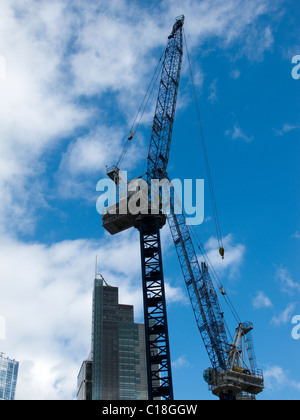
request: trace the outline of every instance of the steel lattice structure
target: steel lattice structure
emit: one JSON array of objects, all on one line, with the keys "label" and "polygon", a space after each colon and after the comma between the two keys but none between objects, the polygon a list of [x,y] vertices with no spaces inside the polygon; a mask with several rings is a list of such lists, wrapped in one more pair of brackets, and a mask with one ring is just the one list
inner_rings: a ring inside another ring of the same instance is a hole
[{"label": "steel lattice structure", "polygon": [[181,267],[197,324],[210,360],[213,367],[225,369],[226,363],[226,344],[228,341],[222,314],[220,309],[216,292],[209,274],[207,265],[201,262],[201,269],[199,263],[185,218],[183,214],[175,214],[171,204],[171,212],[168,216],[168,221],[176,250]]},{"label": "steel lattice structure", "polygon": [[183,52],[183,48],[182,29],[184,21],[184,16],[177,18],[171,34],[168,39],[168,44],[166,49],[162,68],[162,72],[152,129],[151,138],[147,162],[147,177],[149,186],[152,179],[160,179],[164,178],[168,162],[175,112]]},{"label": "steel lattice structure", "polygon": [[140,241],[142,268],[144,309],[144,314],[146,338],[147,364],[148,387],[150,400],[156,398],[173,399],[173,391],[168,330],[163,271],[160,238],[160,222],[159,218],[147,217],[141,217],[139,221]]},{"label": "steel lattice structure", "polygon": [[[160,398],[167,399],[173,399],[173,392],[170,354],[163,270],[160,237],[160,229],[165,222],[165,215],[140,216],[138,227],[140,233],[141,255],[144,303],[146,344],[149,390],[149,399]],[[166,49],[162,66],[162,71],[152,130],[147,163],[147,182],[150,187],[152,179],[162,179],[166,171],[172,134],[181,67],[183,50],[182,29],[185,17],[181,16],[176,20],[168,40],[168,44]]]}]

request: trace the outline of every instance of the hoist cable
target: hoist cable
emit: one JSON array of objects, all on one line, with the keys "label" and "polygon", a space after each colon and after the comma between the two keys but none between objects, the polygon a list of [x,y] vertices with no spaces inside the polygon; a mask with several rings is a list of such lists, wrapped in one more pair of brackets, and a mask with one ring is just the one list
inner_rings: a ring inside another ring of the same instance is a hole
[{"label": "hoist cable", "polygon": [[[134,133],[136,132],[140,124],[142,118],[149,102],[149,100],[151,96],[158,77],[161,63],[164,53],[165,52],[163,52],[160,57],[159,61],[157,65],[153,75],[146,92],[142,102],[134,120],[131,127],[130,131]],[[136,126],[137,127],[134,127],[139,115],[140,113],[140,117]]]},{"label": "hoist cable", "polygon": [[[133,137],[137,132],[144,114],[147,107],[157,81],[158,76],[160,72],[162,57],[163,59],[164,51],[161,55],[155,70],[143,99],[141,104],[131,126],[130,131],[131,136]],[[119,159],[116,166],[119,167],[127,152],[131,139],[133,138],[128,138],[124,146]]]},{"label": "hoist cable", "polygon": [[200,133],[200,137],[202,145],[205,165],[207,174],[208,182],[212,204],[213,213],[215,222],[216,231],[219,248],[223,246],[220,224],[218,215],[216,203],[211,174],[207,152],[206,144],[205,139],[202,122],[197,96],[192,69],[186,38],[184,29],[183,31],[188,61],[191,80],[192,84],[196,110],[198,121]]},{"label": "hoist cable", "polygon": [[[224,288],[223,287],[218,275],[213,266],[208,255],[205,250],[205,249],[198,236],[193,226],[192,225],[190,230],[199,249],[207,265],[210,269],[210,272],[217,286],[220,290]],[[241,322],[240,318],[233,304],[228,296],[227,291],[226,294],[222,294],[223,297],[237,323]]]}]

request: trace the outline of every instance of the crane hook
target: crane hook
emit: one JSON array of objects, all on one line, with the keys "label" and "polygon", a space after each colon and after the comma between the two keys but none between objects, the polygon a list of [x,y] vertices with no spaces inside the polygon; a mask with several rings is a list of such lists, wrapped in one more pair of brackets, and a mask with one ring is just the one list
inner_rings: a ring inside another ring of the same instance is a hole
[{"label": "crane hook", "polygon": [[222,285],[219,289],[220,289],[222,295],[225,296],[226,295],[226,291],[224,289]]},{"label": "crane hook", "polygon": [[135,134],[136,133],[133,133],[130,129],[130,134],[128,138],[129,141],[132,140]]},{"label": "crane hook", "polygon": [[223,260],[224,258],[225,251],[223,247],[220,247],[219,249],[219,253],[221,256]]}]

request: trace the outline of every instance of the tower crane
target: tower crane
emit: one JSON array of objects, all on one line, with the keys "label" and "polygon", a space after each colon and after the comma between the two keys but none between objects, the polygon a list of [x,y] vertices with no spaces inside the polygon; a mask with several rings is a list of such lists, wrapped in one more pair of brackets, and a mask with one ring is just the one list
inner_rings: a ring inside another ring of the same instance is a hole
[{"label": "tower crane", "polygon": [[[186,223],[184,214],[176,214],[174,210],[174,192],[172,189],[170,211],[167,216],[160,210],[156,212],[140,212],[134,215],[127,212],[121,212],[121,201],[111,208],[106,208],[102,218],[102,226],[113,235],[132,227],[139,229],[142,275],[147,367],[148,389],[148,399],[173,399],[173,388],[164,281],[160,233],[160,229],[168,222],[197,324],[212,366],[204,372],[204,378],[208,383],[211,391],[221,399],[236,399],[255,395],[263,390],[263,377],[261,372],[257,371],[251,336],[252,324],[239,322],[234,339],[231,345],[227,337],[223,313],[221,312],[217,294],[206,263],[202,262],[200,266],[191,236],[190,228]],[[184,16],[178,16],[173,26],[164,55],[157,101],[153,122],[147,162],[146,180],[148,188],[147,194],[148,210],[152,209],[151,194],[151,180],[168,179],[167,170],[183,53],[183,35]],[[107,174],[119,187],[122,175],[118,165],[107,169]],[[132,128],[124,150],[135,134]],[[227,295],[222,286],[221,295]]]},{"label": "tower crane", "polygon": [[[171,203],[171,211],[167,218],[182,271],[199,331],[201,335],[212,366],[204,372],[204,378],[209,385],[211,392],[222,400],[254,399],[257,394],[263,391],[264,383],[262,371],[257,369],[252,338],[250,333],[253,328],[253,324],[249,322],[240,322],[239,317],[234,339],[232,344],[228,341],[223,312],[221,311],[216,291],[208,269],[207,262],[201,262],[201,268],[198,259],[190,233],[190,228],[186,224],[184,214],[175,214],[174,207]],[[226,293],[221,285],[221,293],[226,297]]]},{"label": "tower crane", "polygon": [[[166,224],[166,215],[161,212],[157,214],[140,214],[136,215],[126,214],[111,215],[108,208],[107,213],[103,215],[102,222],[105,229],[114,234],[134,226],[140,231],[140,242],[143,292],[147,366],[148,394],[149,400],[156,399],[173,400],[173,390],[166,304],[160,234],[160,229]],[[168,43],[165,51],[158,96],[152,129],[151,138],[147,162],[147,183],[150,188],[151,179],[162,179],[166,171],[170,147],[173,126],[183,52],[182,31],[184,16],[177,18],[168,39]],[[107,175],[119,185],[120,180],[120,171],[118,167],[113,167],[107,169]],[[128,142],[132,140],[134,132],[130,131]],[[151,206],[151,199],[149,195],[149,209]]]}]

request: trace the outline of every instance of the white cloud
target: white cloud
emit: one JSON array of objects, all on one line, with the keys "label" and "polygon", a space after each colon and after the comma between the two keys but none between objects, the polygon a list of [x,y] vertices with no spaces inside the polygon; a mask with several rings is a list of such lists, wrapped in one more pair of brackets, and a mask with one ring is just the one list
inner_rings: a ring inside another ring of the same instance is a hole
[{"label": "white cloud", "polygon": [[106,5],[105,13],[97,13],[98,4],[82,10],[81,18],[83,23],[80,35],[76,42],[77,53],[72,56],[71,63],[76,82],[76,93],[87,95],[106,91],[110,89],[117,91],[127,91],[131,88],[136,88],[141,78],[147,71],[147,54],[153,48],[164,44],[164,38],[161,26],[161,19],[157,10],[153,8],[151,17],[146,11],[138,10],[138,6],[130,5],[123,1],[117,7],[113,4]]},{"label": "white cloud", "polygon": [[110,130],[105,127],[99,127],[94,131],[69,143],[67,150],[62,155],[59,167],[55,177],[57,188],[56,193],[58,197],[65,199],[76,199],[80,198],[88,201],[95,200],[95,190],[97,181],[100,176],[106,176],[105,172],[105,168],[112,158],[114,158],[113,162],[117,161],[120,149],[121,135],[118,129]]},{"label": "white cloud", "polygon": [[173,287],[168,281],[165,281],[165,288],[166,298],[168,303],[174,303],[189,304],[188,298],[186,292],[182,288],[178,287]]},{"label": "white cloud", "polygon": [[3,344],[4,351],[20,361],[20,372],[17,397],[21,399],[70,399],[76,390],[76,378],[81,362],[89,352],[91,324],[91,307],[95,256],[98,255],[99,267],[110,285],[119,286],[121,303],[134,304],[136,317],[142,318],[142,300],[138,234],[129,233],[108,242],[104,239],[98,242],[86,240],[66,241],[48,246],[40,244],[27,244],[1,237],[0,267],[1,289],[0,304],[2,316],[6,318],[6,339]]},{"label": "white cloud", "polygon": [[279,130],[275,130],[275,134],[278,136],[282,136],[295,130],[300,130],[300,124],[291,124],[287,123],[283,125],[283,127]]},{"label": "white cloud", "polygon": [[218,37],[217,43],[223,47],[228,48],[235,42],[246,42],[249,47],[246,53],[253,54],[249,49],[252,44],[257,46],[262,52],[264,48],[269,48],[271,41],[271,28],[265,28],[262,32],[260,39],[257,35],[255,40],[254,38],[256,34],[255,27],[251,25],[259,19],[259,17],[270,11],[274,8],[274,4],[267,0],[256,0],[246,3],[242,0],[228,0],[225,2],[221,0],[205,1],[199,2],[196,0],[169,0],[164,2],[168,8],[168,15],[169,19],[179,14],[184,13],[189,30],[188,33],[193,35],[192,45],[204,41],[207,37],[214,36]]},{"label": "white cloud", "polygon": [[172,362],[172,368],[176,369],[180,369],[189,367],[190,366],[190,362],[187,360],[185,355],[182,355],[176,360]]},{"label": "white cloud", "polygon": [[39,178],[45,170],[45,161],[49,155],[73,130],[86,123],[90,114],[77,103],[67,86],[63,67],[65,52],[71,33],[70,14],[66,16],[65,4],[59,1],[47,2],[16,1],[10,2],[5,0],[1,3],[0,50],[5,58],[6,66],[6,79],[0,81],[0,190],[1,197],[0,214],[1,231],[6,224],[8,232],[20,226],[21,231],[32,230],[35,221],[30,217],[33,210],[32,202],[38,203],[34,198],[40,195],[39,205],[46,197]]},{"label": "white cloud", "polygon": [[213,266],[217,272],[223,275],[225,271],[228,271],[229,278],[235,278],[239,273],[239,269],[243,261],[244,256],[246,251],[246,246],[240,243],[235,244],[234,237],[232,234],[228,234],[227,236],[223,238],[223,244],[225,251],[225,256],[222,260],[219,253],[219,247],[217,239],[215,237],[211,237],[204,246],[209,259]]},{"label": "white cloud", "polygon": [[[1,51],[6,60],[6,79],[0,84],[1,96],[0,106],[1,114],[1,137],[6,139],[4,146],[8,147],[11,142],[13,146],[19,146],[5,151],[21,152],[19,162],[23,164],[22,152],[27,151],[31,153],[31,159],[35,158],[54,141],[69,133],[85,121],[87,115],[86,111],[76,104],[65,83],[65,75],[62,69],[65,51],[70,35],[71,23],[67,16],[63,2],[56,1],[50,6],[45,1],[39,2],[23,1],[8,2],[4,0],[1,6],[2,20],[0,29],[1,41]],[[25,163],[29,163],[26,158]]]},{"label": "white cloud", "polygon": [[[3,0],[1,4],[0,53],[6,65],[6,78],[0,79],[0,193],[4,196],[0,205],[0,223],[9,230],[21,227],[22,231],[30,232],[34,230],[36,211],[32,201],[39,197],[37,205],[50,206],[47,196],[47,180],[53,175],[47,161],[59,152],[55,159],[58,168],[62,148],[66,152],[61,163],[74,174],[87,174],[105,159],[112,160],[117,153],[112,147],[110,135],[98,142],[93,135],[97,132],[111,132],[107,97],[107,93],[114,93],[113,102],[121,117],[132,121],[158,58],[157,48],[163,49],[175,16],[185,11],[186,19],[186,31],[192,54],[209,37],[216,36],[222,48],[230,48],[235,41],[251,43],[251,24],[264,14],[273,11],[269,0],[257,0],[246,3],[229,0],[225,3],[219,0],[201,2],[193,0],[166,0],[152,8],[123,0],[101,3],[91,0],[87,7],[85,1],[77,0],[71,9],[65,0],[15,1]],[[80,127],[85,128],[86,136],[77,136]],[[68,179],[71,191],[74,186],[73,179]],[[199,84],[204,76],[199,72]],[[21,222],[28,213],[27,222]],[[138,143],[134,152],[141,147]]]},{"label": "white cloud", "polygon": [[5,80],[6,78],[6,58],[2,55],[0,55],[0,80]]},{"label": "white cloud", "polygon": [[[98,173],[102,168],[102,171],[111,156],[115,155],[116,160],[118,157],[118,149],[120,148],[120,144],[119,144],[121,137],[118,132],[114,131],[110,132],[104,128],[99,128],[97,132],[84,137],[80,138],[75,142],[70,144],[66,153],[62,156],[61,167],[66,167],[67,172],[72,175],[84,173],[89,174],[97,171]],[[109,138],[110,142],[106,142],[107,138]]]},{"label": "white cloud", "polygon": [[208,101],[212,104],[216,102],[217,102],[218,98],[217,97],[217,84],[218,80],[216,79],[210,84],[209,89],[210,95],[209,93]]},{"label": "white cloud", "polygon": [[274,41],[272,30],[271,26],[263,27],[257,26],[256,28],[252,27],[252,30],[248,34],[246,38],[245,44],[241,52],[245,53],[251,60],[262,60],[264,55],[265,51],[272,49]]},{"label": "white cloud", "polygon": [[4,340],[6,336],[6,323],[5,316],[4,318],[1,314],[0,316],[0,340]]},{"label": "white cloud", "polygon": [[295,292],[300,292],[300,283],[296,282],[292,277],[291,274],[288,269],[287,269],[282,266],[276,268],[276,277],[280,280],[281,286],[281,290],[287,293],[292,294]]},{"label": "white cloud", "polygon": [[267,308],[272,306],[272,303],[270,299],[261,291],[259,291],[256,296],[253,302],[254,309]]},{"label": "white cloud", "polygon": [[236,80],[240,77],[241,73],[238,69],[234,69],[236,70],[231,71],[230,76],[231,77],[235,80]]},{"label": "white cloud", "polygon": [[[119,128],[109,128],[103,126],[98,128],[86,135],[70,142],[66,152],[62,154],[60,165],[55,177],[57,186],[57,194],[62,198],[82,198],[88,200],[95,199],[95,190],[97,181],[102,177],[106,177],[106,168],[116,164],[129,134],[124,132],[123,134]],[[144,161],[146,154],[142,135],[137,135],[130,144],[124,157],[121,164],[121,169],[128,172],[128,176],[130,176],[130,171],[142,161]]]},{"label": "white cloud", "polygon": [[[99,241],[83,240],[64,241],[48,246],[38,243],[28,244],[5,237],[0,237],[0,272],[1,286],[0,305],[2,318],[6,320],[6,338],[1,345],[1,350],[20,361],[20,369],[17,392],[17,399],[72,399],[76,390],[76,378],[82,361],[89,354],[91,335],[92,297],[95,257],[98,256],[99,270],[110,285],[119,287],[119,298],[121,303],[134,305],[136,321],[143,322],[142,289],[140,262],[139,236],[136,230],[123,232],[116,237],[110,237],[109,242],[106,236]],[[166,298],[169,304],[185,303],[185,296],[183,291],[166,282]]]},{"label": "white cloud", "polygon": [[242,130],[236,122],[232,130],[227,130],[225,133],[225,135],[233,140],[241,140],[246,142],[247,143],[251,143],[254,139],[254,137],[252,136],[246,135]]},{"label": "white cloud", "polygon": [[274,366],[270,367],[264,371],[264,375],[266,387],[270,389],[274,389],[276,387],[281,386],[287,383],[287,377],[285,372],[283,368],[278,366]]},{"label": "white cloud", "polygon": [[290,388],[298,390],[300,390],[300,382],[295,381],[290,378],[289,373],[290,372],[285,371],[282,367],[275,365],[276,366],[271,366],[267,368],[264,372],[265,385],[266,389],[266,390],[270,391],[279,390],[283,388]]},{"label": "white cloud", "polygon": [[296,307],[296,304],[294,303],[290,303],[285,310],[281,312],[278,316],[274,316],[271,320],[271,324],[276,325],[274,326],[279,326],[283,324],[285,324],[291,321],[292,317]]},{"label": "white cloud", "polygon": [[152,60],[150,52],[154,48],[164,45],[166,37],[170,31],[174,17],[184,13],[186,18],[187,35],[192,48],[201,45],[208,37],[217,36],[222,47],[229,48],[234,41],[245,42],[249,48],[254,47],[256,52],[259,44],[261,51],[269,47],[269,42],[264,41],[271,38],[271,30],[267,27],[263,32],[267,34],[252,42],[251,36],[256,28],[249,25],[271,9],[271,3],[267,0],[256,0],[246,4],[242,1],[229,0],[225,3],[219,0],[199,2],[195,0],[165,0],[158,5],[149,9],[125,1],[113,2],[100,7],[98,3],[90,2],[89,7],[80,9],[80,20],[81,24],[80,33],[76,43],[77,52],[72,56],[71,63],[75,77],[77,92],[85,95],[110,89],[120,92],[124,90],[129,93],[128,89],[141,88],[140,83],[141,77],[148,73],[149,64]]}]

